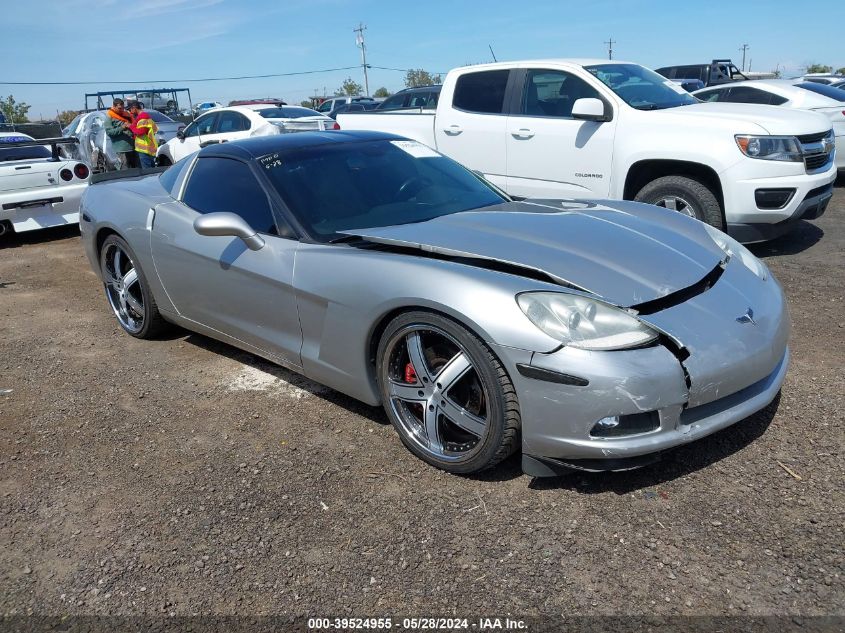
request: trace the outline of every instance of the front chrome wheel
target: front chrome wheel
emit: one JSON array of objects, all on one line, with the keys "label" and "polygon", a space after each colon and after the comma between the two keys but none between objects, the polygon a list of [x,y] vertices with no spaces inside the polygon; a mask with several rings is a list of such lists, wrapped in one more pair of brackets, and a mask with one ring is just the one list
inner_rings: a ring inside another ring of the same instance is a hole
[{"label": "front chrome wheel", "polygon": [[110,305],[116,317],[124,329],[131,334],[138,334],[144,329],[146,315],[144,305],[144,295],[136,266],[118,242],[108,242],[102,251],[101,264],[106,293]]},{"label": "front chrome wheel", "polygon": [[420,324],[407,326],[395,333],[387,345],[386,386],[390,401],[389,405],[406,436],[420,449],[438,460],[450,462],[465,460],[471,456],[488,433],[490,392],[479,371],[473,363],[468,352],[453,336],[434,326]]}]

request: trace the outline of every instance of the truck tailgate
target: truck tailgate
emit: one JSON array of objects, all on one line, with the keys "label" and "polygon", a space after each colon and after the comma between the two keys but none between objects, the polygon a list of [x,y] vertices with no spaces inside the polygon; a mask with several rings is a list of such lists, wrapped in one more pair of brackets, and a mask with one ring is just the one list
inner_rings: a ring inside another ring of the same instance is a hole
[{"label": "truck tailgate", "polygon": [[338,114],[337,121],[342,130],[369,130],[399,135],[425,144],[436,149],[434,129],[436,114],[432,111],[414,111],[368,112],[355,112]]}]

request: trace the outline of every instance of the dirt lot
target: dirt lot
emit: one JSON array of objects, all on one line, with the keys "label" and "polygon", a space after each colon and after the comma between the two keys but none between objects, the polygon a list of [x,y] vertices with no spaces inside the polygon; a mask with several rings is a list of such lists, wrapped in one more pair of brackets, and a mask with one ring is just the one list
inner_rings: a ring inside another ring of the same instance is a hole
[{"label": "dirt lot", "polygon": [[165,340],[144,343],[121,333],[81,250],[78,232],[65,229],[6,239],[0,249],[0,390],[11,390],[0,397],[0,614],[260,614],[333,615],[732,614],[845,615],[845,474],[843,418],[845,400],[845,190],[840,184],[826,216],[769,245],[755,247],[787,290],[793,319],[793,363],[778,405],[723,432],[676,451],[659,464],[636,472],[534,480],[521,474],[516,458],[483,477],[462,479],[426,467],[403,448],[382,412],[223,345],[182,331]]}]

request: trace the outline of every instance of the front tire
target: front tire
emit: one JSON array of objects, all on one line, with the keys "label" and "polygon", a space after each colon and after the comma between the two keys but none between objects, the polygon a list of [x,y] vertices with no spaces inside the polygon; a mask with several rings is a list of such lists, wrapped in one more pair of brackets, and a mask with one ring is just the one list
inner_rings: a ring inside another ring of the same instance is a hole
[{"label": "front tire", "polygon": [[168,167],[173,164],[171,160],[166,156],[164,155],[159,155],[156,159],[156,166],[163,167]]},{"label": "front tire", "polygon": [[494,466],[518,449],[521,423],[516,392],[502,364],[482,341],[455,321],[432,312],[414,311],[399,315],[389,323],[380,340],[377,353],[377,374],[385,411],[406,447],[419,458],[440,469],[457,474],[475,473]]},{"label": "front tire", "polygon": [[116,234],[111,234],[104,240],[100,253],[100,265],[107,299],[121,327],[131,336],[142,339],[155,338],[169,326],[160,314],[146,278],[138,263],[138,259],[127,242]]},{"label": "front tire", "polygon": [[684,176],[665,176],[654,180],[643,187],[635,196],[635,201],[651,204],[682,213],[707,223],[723,231],[724,225],[722,211],[716,195],[708,186],[697,180]]}]

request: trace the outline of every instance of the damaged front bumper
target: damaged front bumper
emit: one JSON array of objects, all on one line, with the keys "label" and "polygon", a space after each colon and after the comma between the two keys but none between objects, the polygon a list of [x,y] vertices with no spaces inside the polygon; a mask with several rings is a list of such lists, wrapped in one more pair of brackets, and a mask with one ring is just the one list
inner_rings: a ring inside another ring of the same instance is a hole
[{"label": "damaged front bumper", "polygon": [[550,354],[534,353],[527,359],[511,354],[512,376],[519,396],[523,427],[523,471],[534,476],[551,476],[574,468],[591,471],[631,469],[649,464],[662,451],[694,441],[749,417],[774,400],[785,378],[789,363],[788,339],[790,322],[782,290],[774,279],[760,280],[737,261],[732,261],[716,285],[695,297],[642,319],[663,333],[662,344],[640,349],[605,352],[593,352],[564,347]]}]

